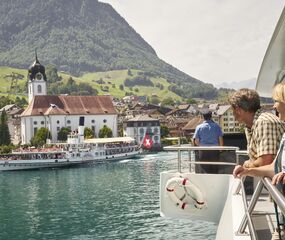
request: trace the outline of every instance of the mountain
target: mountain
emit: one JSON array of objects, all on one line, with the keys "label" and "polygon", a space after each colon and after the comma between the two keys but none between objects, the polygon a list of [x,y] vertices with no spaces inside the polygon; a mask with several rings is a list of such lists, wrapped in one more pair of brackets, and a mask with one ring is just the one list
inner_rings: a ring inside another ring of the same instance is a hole
[{"label": "mountain", "polygon": [[123,69],[131,69],[142,70],[153,76],[165,78],[170,84],[168,89],[185,98],[196,97],[209,99],[217,97],[217,91],[212,84],[206,84],[186,74],[160,59],[153,48],[115,11],[111,5],[94,0],[0,0],[0,65],[21,68],[27,68],[35,58],[34,50],[37,49],[38,56],[42,64],[54,64],[58,69],[78,76],[88,72],[93,72]]},{"label": "mountain", "polygon": [[238,82],[233,82],[227,83],[229,82],[224,82],[220,84],[216,84],[216,87],[219,88],[223,88],[234,89],[236,90],[242,88],[246,88],[255,89],[256,81],[258,79],[254,78],[252,78],[250,79]]}]

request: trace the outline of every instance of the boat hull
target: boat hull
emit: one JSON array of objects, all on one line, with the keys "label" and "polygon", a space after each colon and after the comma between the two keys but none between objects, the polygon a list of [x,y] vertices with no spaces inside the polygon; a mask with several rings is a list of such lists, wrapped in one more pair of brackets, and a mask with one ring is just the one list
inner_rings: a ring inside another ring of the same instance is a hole
[{"label": "boat hull", "polygon": [[62,159],[47,159],[41,160],[43,159],[32,160],[34,159],[28,160],[16,160],[0,161],[0,171],[6,171],[27,170],[31,169],[52,168],[57,168],[74,166],[79,165],[90,164],[94,164],[102,162],[106,162],[117,161],[125,159],[134,158],[138,156],[139,152],[135,150],[135,152],[126,153],[122,154],[111,155],[100,157],[95,158],[91,157],[73,158],[67,159],[68,158]]}]

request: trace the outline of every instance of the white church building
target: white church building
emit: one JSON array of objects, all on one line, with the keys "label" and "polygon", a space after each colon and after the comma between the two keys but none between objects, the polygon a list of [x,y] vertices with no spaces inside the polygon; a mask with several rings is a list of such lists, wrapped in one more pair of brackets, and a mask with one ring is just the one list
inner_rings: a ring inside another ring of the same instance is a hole
[{"label": "white church building", "polygon": [[28,79],[28,91],[29,105],[21,115],[21,144],[29,144],[32,137],[33,137],[37,130],[43,127],[50,130],[52,137],[51,142],[57,142],[57,137],[58,133],[63,126],[73,131],[77,130],[79,125],[79,118],[84,116],[84,126],[91,128],[95,136],[98,137],[98,134],[101,128],[105,125],[111,129],[114,137],[117,137],[117,124],[118,116],[113,104],[110,96],[68,96],[62,95],[58,96],[54,95],[47,95],[47,81],[44,66],[40,64],[36,55],[36,60],[33,65],[29,68]]}]

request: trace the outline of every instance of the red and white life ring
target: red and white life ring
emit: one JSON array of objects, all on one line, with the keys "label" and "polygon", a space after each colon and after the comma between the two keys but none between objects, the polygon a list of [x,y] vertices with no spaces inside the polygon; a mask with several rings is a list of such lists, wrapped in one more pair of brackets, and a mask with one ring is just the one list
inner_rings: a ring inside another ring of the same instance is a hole
[{"label": "red and white life ring", "polygon": [[[185,200],[188,195],[192,200],[193,205],[198,209],[203,209],[201,208],[205,207],[205,203],[203,195],[201,191],[191,182],[190,182],[188,178],[176,177],[172,177],[174,178],[169,179],[166,184],[166,189],[169,196],[174,203],[182,209],[186,209],[186,208],[191,206],[191,202]],[[184,189],[184,195],[180,197],[178,197],[176,193],[177,187],[183,187]]]}]

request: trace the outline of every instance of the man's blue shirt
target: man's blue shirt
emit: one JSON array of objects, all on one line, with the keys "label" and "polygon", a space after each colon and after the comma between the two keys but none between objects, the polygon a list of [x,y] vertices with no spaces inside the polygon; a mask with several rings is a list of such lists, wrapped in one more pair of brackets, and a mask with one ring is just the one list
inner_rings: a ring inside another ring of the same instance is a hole
[{"label": "man's blue shirt", "polygon": [[219,137],[222,137],[223,135],[222,131],[219,125],[213,121],[211,120],[206,120],[201,124],[196,127],[195,132],[193,138],[199,140],[199,145],[204,146],[218,146],[219,144]]}]

